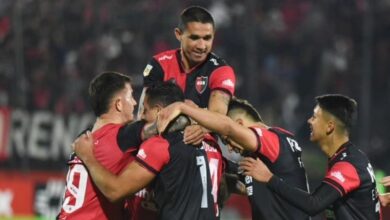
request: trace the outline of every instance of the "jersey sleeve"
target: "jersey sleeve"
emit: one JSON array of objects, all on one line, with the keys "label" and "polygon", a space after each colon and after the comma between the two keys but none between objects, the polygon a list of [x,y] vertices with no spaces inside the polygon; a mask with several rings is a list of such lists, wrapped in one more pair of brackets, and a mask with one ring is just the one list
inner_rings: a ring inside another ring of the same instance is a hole
[{"label": "jersey sleeve", "polygon": [[324,210],[341,196],[337,191],[337,190],[327,184],[323,183],[311,194],[305,191],[295,187],[274,175],[266,185],[274,192],[283,198],[291,204],[297,207],[305,212],[311,216],[315,215]]},{"label": "jersey sleeve", "polygon": [[235,87],[236,79],[234,71],[232,67],[228,66],[223,66],[214,70],[210,77],[210,83],[209,85],[211,90],[218,90],[216,89],[222,90],[233,96],[235,91]]},{"label": "jersey sleeve", "polygon": [[169,145],[168,141],[160,136],[156,136],[151,138],[146,141],[141,145],[137,155],[136,158],[137,161],[146,168],[157,175],[169,161],[170,160],[169,149]]},{"label": "jersey sleeve", "polygon": [[250,128],[255,134],[257,138],[258,142],[258,147],[256,151],[258,153],[264,156],[269,159],[272,163],[276,161],[279,156],[280,150],[280,144],[278,136],[274,133],[267,130],[268,129],[264,129],[257,127],[250,127]]},{"label": "jersey sleeve", "polygon": [[356,169],[355,168],[351,163],[344,161],[346,162],[339,162],[335,163],[332,167],[327,173],[323,181],[323,182],[328,184],[335,188],[339,193],[343,196],[354,190],[359,187],[360,183],[360,179]]},{"label": "jersey sleeve", "polygon": [[123,152],[130,150],[130,151],[134,151],[138,149],[142,142],[142,135],[141,135],[143,128],[144,127],[146,123],[144,120],[139,120],[141,121],[136,121],[132,123],[127,124],[120,128],[118,132],[117,141],[120,148]]},{"label": "jersey sleeve", "polygon": [[164,79],[164,73],[162,68],[160,64],[153,58],[146,66],[143,72],[143,81],[144,87],[148,87],[152,85],[156,82],[162,82]]}]

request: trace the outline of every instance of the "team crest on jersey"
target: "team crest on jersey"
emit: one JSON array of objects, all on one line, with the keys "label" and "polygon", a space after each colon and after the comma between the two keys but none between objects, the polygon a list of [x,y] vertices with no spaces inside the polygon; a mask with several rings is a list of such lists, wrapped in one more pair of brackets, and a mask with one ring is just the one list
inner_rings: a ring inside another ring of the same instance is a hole
[{"label": "team crest on jersey", "polygon": [[206,76],[199,76],[201,77],[197,77],[195,83],[195,87],[198,93],[201,94],[206,90],[208,83],[208,77]]}]

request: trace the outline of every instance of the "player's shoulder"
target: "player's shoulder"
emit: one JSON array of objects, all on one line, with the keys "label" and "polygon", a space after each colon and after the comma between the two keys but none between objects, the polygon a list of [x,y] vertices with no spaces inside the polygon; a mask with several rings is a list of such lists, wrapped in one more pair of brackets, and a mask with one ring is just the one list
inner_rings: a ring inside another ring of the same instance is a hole
[{"label": "player's shoulder", "polygon": [[178,49],[171,49],[173,50],[169,50],[161,52],[153,56],[154,59],[158,62],[167,61],[172,60],[176,58],[176,54],[178,51]]},{"label": "player's shoulder", "polygon": [[365,168],[369,162],[369,160],[366,154],[354,145],[351,145],[351,146],[347,148],[345,152],[347,155],[345,159],[347,161],[352,164],[356,167],[361,167]]},{"label": "player's shoulder", "polygon": [[94,137],[97,138],[104,136],[112,135],[116,135],[121,127],[123,126],[122,124],[118,124],[110,123],[111,124],[107,124],[97,130],[93,132]]},{"label": "player's shoulder", "polygon": [[294,134],[292,132],[280,127],[272,127],[268,129],[268,130],[278,134],[281,135],[285,135],[289,136],[294,137]]},{"label": "player's shoulder", "polygon": [[342,147],[344,148],[340,150],[331,160],[331,164],[335,165],[341,163],[345,163],[349,164],[358,169],[363,167],[364,168],[366,167],[369,162],[368,158],[367,157],[362,151],[352,144],[350,143],[349,143]]},{"label": "player's shoulder", "polygon": [[142,146],[149,145],[156,145],[161,144],[159,145],[168,144],[168,140],[162,136],[160,135],[156,135],[146,140],[142,143]]},{"label": "player's shoulder", "polygon": [[211,52],[208,57],[208,61],[207,61],[209,65],[218,66],[216,67],[221,66],[229,66],[229,64],[222,58],[215,54],[216,53]]}]

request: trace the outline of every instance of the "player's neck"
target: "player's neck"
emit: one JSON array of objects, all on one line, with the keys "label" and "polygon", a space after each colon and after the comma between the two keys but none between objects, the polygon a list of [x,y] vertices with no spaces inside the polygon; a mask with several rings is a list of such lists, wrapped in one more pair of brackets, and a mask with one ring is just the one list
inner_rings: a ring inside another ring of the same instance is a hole
[{"label": "player's neck", "polygon": [[184,72],[186,73],[190,72],[190,70],[195,66],[194,64],[190,65],[192,64],[188,61],[189,60],[185,58],[183,54],[182,56],[181,62]]},{"label": "player's neck", "polygon": [[342,145],[349,141],[349,137],[347,136],[330,136],[332,137],[328,137],[327,140],[320,143],[321,147],[321,148],[328,157],[329,158],[333,156],[338,150]]},{"label": "player's neck", "polygon": [[191,60],[187,58],[183,52],[183,50],[180,50],[181,61],[181,65],[185,73],[189,73],[192,69],[198,65],[200,64],[198,63],[189,61]]},{"label": "player's neck", "polygon": [[93,132],[99,129],[108,124],[122,124],[122,120],[119,118],[114,116],[106,115],[108,114],[104,114],[97,118],[94,124],[92,131]]}]

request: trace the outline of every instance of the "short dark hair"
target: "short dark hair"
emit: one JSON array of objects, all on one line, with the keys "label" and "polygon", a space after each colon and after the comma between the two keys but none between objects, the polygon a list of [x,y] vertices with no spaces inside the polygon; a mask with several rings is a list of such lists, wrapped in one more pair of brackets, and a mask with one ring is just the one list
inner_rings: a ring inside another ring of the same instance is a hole
[{"label": "short dark hair", "polygon": [[187,24],[190,22],[197,22],[204,23],[204,24],[208,23],[212,24],[212,25],[215,30],[215,25],[214,20],[212,16],[208,10],[200,6],[190,6],[182,11],[179,22],[178,27],[181,31],[183,31],[187,28]]},{"label": "short dark hair", "polygon": [[347,96],[339,94],[327,94],[319,96],[315,98],[318,105],[321,109],[323,109],[337,118],[342,122],[348,131],[351,129],[354,119],[354,115],[356,111],[357,107],[357,102],[353,99]]},{"label": "short dark hair", "polygon": [[184,101],[185,97],[183,92],[180,87],[173,82],[169,81],[164,81],[166,82],[157,82],[151,86],[147,88],[145,95],[146,95],[148,99],[147,100],[148,104],[152,106],[155,105],[159,104],[163,107],[178,101]]},{"label": "short dark hair", "polygon": [[263,121],[258,111],[254,108],[252,104],[250,104],[247,100],[243,99],[235,98],[237,97],[232,97],[232,99],[230,101],[228,108],[228,112],[235,110],[240,110],[244,112],[245,112],[245,114],[255,122],[263,122]]},{"label": "short dark hair", "polygon": [[125,84],[131,84],[131,80],[130,77],[118,72],[103,72],[95,77],[90,83],[88,91],[90,99],[91,106],[94,112],[97,117],[105,113],[109,110],[109,105],[111,100],[115,94],[125,88]]}]

